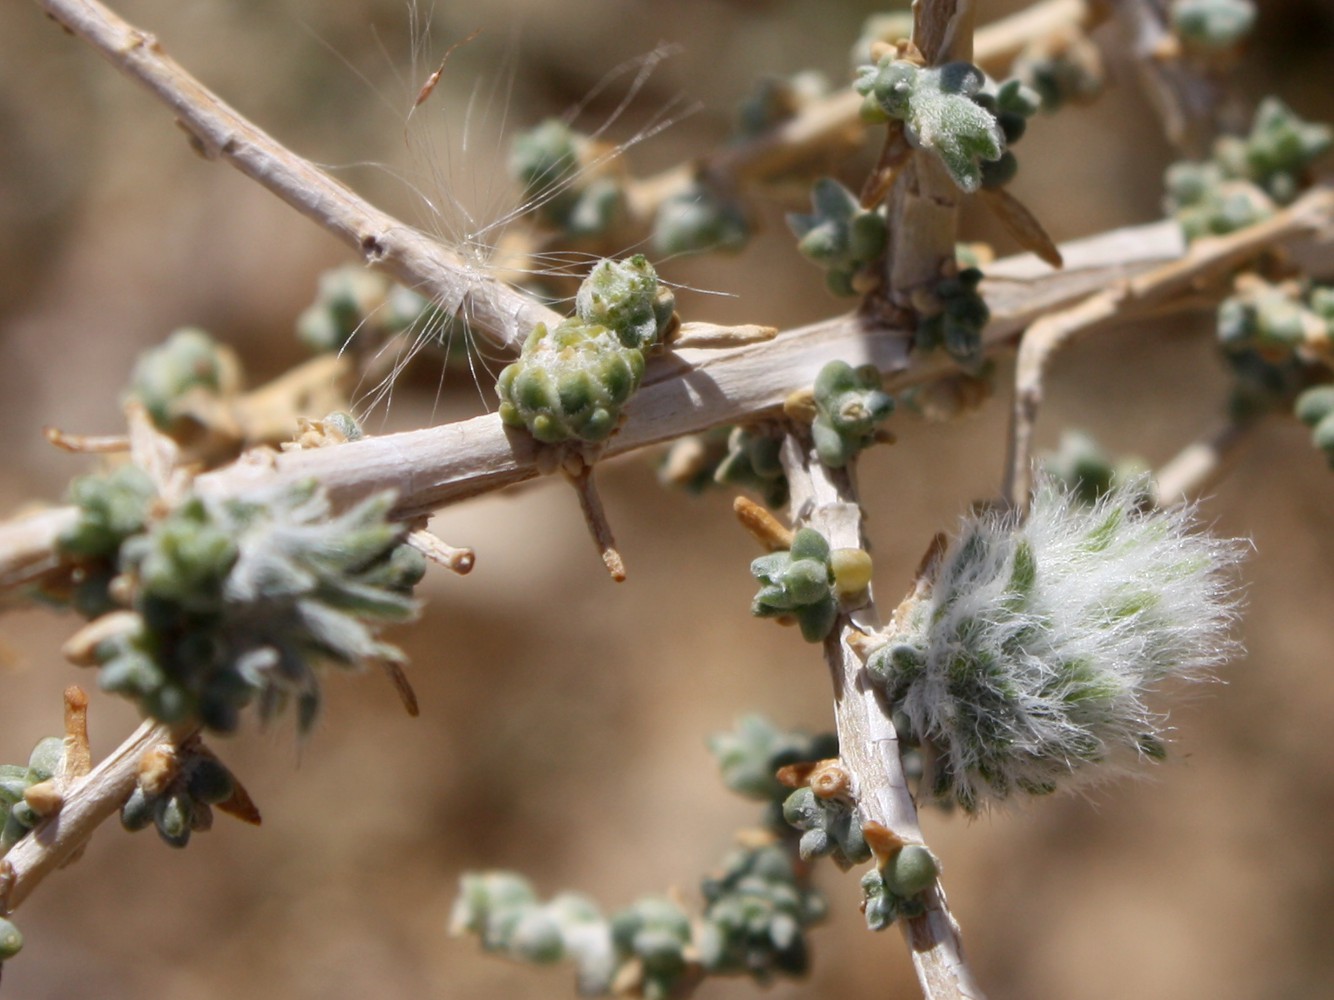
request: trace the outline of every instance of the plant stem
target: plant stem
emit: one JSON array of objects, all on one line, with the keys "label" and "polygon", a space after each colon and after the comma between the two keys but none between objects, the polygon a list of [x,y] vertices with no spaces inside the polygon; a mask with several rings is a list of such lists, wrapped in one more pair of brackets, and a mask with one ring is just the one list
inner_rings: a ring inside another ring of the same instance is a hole
[{"label": "plant stem", "polygon": [[[878,821],[905,843],[924,843],[916,809],[903,769],[891,713],[880,692],[867,682],[862,660],[848,642],[853,635],[877,632],[880,625],[873,597],[868,589],[864,605],[842,615],[823,646],[833,685],[841,762],[850,775],[861,822]],[[800,513],[802,522],[820,532],[832,548],[870,548],[862,529],[862,512],[856,491],[854,469],[832,470],[822,464],[808,441],[789,433],[780,454],[791,490],[791,511]],[[959,931],[938,882],[922,896],[927,908],[922,916],[901,922],[924,996],[931,1000],[983,997],[963,957]]]},{"label": "plant stem", "polygon": [[83,778],[74,782],[64,793],[64,799],[59,811],[42,822],[14,845],[4,858],[10,870],[5,903],[10,910],[17,908],[45,877],[74,858],[100,824],[115,813],[134,789],[143,755],[161,743],[178,744],[196,731],[195,727],[170,726],[151,722],[142,723],[133,734]]},{"label": "plant stem", "polygon": [[471,329],[505,347],[516,348],[537,322],[558,323],[561,317],[525,294],[493,278],[431,238],[378,209],[307,160],[290,151],[235,111],[164,53],[158,39],[124,21],[96,0],[37,0],[52,19],[99,50],[118,69],[145,87],[172,110],[199,153],[207,159],[221,158],[301,212],[356,251],[367,264],[385,270],[403,284],[432,299],[447,315],[464,314]]}]

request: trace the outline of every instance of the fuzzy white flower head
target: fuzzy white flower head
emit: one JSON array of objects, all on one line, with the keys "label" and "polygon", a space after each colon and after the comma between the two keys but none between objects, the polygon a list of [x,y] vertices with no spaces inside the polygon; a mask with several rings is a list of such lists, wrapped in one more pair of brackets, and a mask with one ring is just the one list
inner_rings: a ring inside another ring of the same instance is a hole
[{"label": "fuzzy white flower head", "polygon": [[1029,518],[1017,528],[1011,516],[994,512],[969,519],[941,558],[931,592],[912,608],[900,630],[868,659],[868,669],[934,757],[927,786],[936,798],[954,799],[969,812],[1019,791],[1040,794],[1114,778],[1144,758],[1159,759],[1164,755],[1164,719],[1145,705],[1148,690],[1168,677],[1199,679],[1240,651],[1229,632],[1238,605],[1233,573],[1244,546],[1196,532],[1191,510],[1143,511],[1136,508],[1142,483],[1120,487],[1090,506],[1079,503],[1052,480],[1040,481]]}]

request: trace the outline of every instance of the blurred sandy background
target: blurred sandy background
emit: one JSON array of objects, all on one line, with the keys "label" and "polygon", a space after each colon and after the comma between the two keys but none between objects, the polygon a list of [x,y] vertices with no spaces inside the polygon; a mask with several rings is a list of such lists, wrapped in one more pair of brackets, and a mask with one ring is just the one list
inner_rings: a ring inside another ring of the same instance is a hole
[{"label": "blurred sandy background", "polygon": [[[424,713],[410,721],[378,672],[330,680],[325,720],[302,749],[286,727],[217,743],[265,811],[259,831],[224,820],[181,853],[108,824],[79,865],[50,879],[18,915],[29,943],[3,975],[8,998],[539,997],[573,995],[570,972],[510,966],[443,932],[460,871],[496,865],[526,870],[545,892],[580,886],[614,909],[642,892],[695,884],[754,811],[719,784],[704,739],[748,710],[816,730],[831,724],[824,666],[794,635],[748,617],[750,547],[721,494],[694,500],[659,490],[649,461],[631,458],[605,470],[602,489],[632,576],[619,588],[603,576],[568,490],[547,482],[442,512],[437,532],[479,552],[471,577],[430,576],[422,622],[400,631]],[[925,817],[977,975],[993,998],[1317,997],[1331,980],[1334,670],[1334,479],[1296,424],[1269,425],[1202,512],[1223,534],[1253,537],[1243,631],[1250,654],[1225,679],[1174,703],[1175,755],[1149,779],[974,820]],[[331,239],[234,172],[195,158],[165,112],[28,3],[0,8],[0,455],[0,510],[59,495],[85,464],[42,443],[43,425],[100,433],[118,428],[118,397],[136,353],[184,323],[199,323],[239,348],[257,382],[302,356],[290,329],[322,269],[349,259]],[[568,107],[613,66],[665,42],[681,44],[632,106],[626,129],[679,95],[703,110],[633,154],[638,169],[658,168],[724,137],[733,107],[759,73],[816,67],[839,80],[868,3],[557,0],[440,5],[415,65],[406,0],[126,0],[118,8],[247,115],[388,207],[422,223],[410,184],[494,216],[514,201],[496,163],[503,135]],[[1071,350],[1056,363],[1039,432],[1045,446],[1069,423],[1158,464],[1216,423],[1226,386],[1203,321],[1124,330]],[[1062,239],[1156,218],[1167,149],[1128,76],[1098,106],[1032,124],[1015,188]],[[864,462],[882,598],[900,593],[927,539],[999,483],[1006,408],[996,399],[975,420],[944,428],[896,415],[899,443]],[[837,310],[781,226],[782,205],[758,204],[763,230],[744,256],[671,262],[666,277],[737,297],[684,297],[687,315],[793,325]],[[1326,0],[1267,0],[1243,84],[1254,97],[1276,90],[1308,118],[1334,120],[1334,11]],[[25,610],[4,616],[0,759],[22,761],[36,738],[58,730],[62,686],[93,682],[56,653],[74,620]],[[772,987],[773,996],[916,996],[900,935],[869,936],[857,912],[857,882],[831,868],[820,876],[832,902],[809,981]],[[388,423],[407,427],[478,407],[469,377],[451,374],[433,419],[434,371],[399,392]],[[427,128],[436,152],[424,159],[404,146],[404,111],[447,45],[480,26],[485,34],[450,58],[440,90],[412,125]],[[91,718],[96,752],[108,751],[136,721],[126,705],[96,694]],[[498,81],[500,98],[463,123],[473,80]],[[701,996],[751,997],[753,985],[710,982]],[[986,2],[984,20],[1019,5]]]}]

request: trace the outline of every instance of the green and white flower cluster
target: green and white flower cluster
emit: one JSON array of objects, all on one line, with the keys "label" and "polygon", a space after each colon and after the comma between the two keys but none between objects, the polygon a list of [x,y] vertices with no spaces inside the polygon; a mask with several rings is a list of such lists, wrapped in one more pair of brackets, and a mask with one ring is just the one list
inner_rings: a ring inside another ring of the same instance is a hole
[{"label": "green and white flower cluster", "polygon": [[410,593],[425,571],[424,557],[401,543],[405,528],[388,519],[393,497],[380,494],[339,515],[314,482],[269,489],[244,498],[193,497],[121,544],[115,560],[121,594],[128,595],[128,608],[118,611],[92,651],[103,688],[134,698],[148,714],[162,721],[195,720],[219,732],[236,729],[242,709],[256,701],[265,720],[295,701],[301,732],[312,725],[320,703],[319,663],[351,667],[368,660],[400,660],[400,652],[376,636],[378,626],[411,619],[417,606]]},{"label": "green and white flower cluster", "polygon": [[1089,506],[1046,479],[1039,483],[1029,519],[1019,525],[1007,514],[989,513],[969,519],[940,560],[929,595],[912,607],[889,642],[870,656],[866,667],[932,758],[924,792],[938,799],[953,799],[968,812],[1019,793],[1040,794],[1106,780],[1165,754],[1165,720],[1146,705],[1147,693],[1170,678],[1199,679],[1238,651],[1228,632],[1237,605],[1231,572],[1241,556],[1238,544],[1195,532],[1189,510],[1141,511],[1139,488],[1116,488]]}]

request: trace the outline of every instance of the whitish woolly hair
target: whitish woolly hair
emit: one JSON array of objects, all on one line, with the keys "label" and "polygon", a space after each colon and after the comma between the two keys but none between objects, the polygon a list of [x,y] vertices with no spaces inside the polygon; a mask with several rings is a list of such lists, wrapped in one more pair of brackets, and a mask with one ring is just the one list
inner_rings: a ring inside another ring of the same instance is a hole
[{"label": "whitish woolly hair", "polygon": [[1136,505],[1143,484],[1121,487],[1088,507],[1049,480],[1040,481],[1029,518],[1017,528],[1012,516],[991,513],[968,519],[942,558],[932,593],[910,613],[906,631],[873,657],[870,665],[918,736],[936,754],[929,788],[935,796],[955,799],[969,811],[1018,791],[1038,794],[1102,781],[1124,773],[1143,758],[1160,759],[1164,751],[1164,718],[1145,706],[1145,692],[1167,676],[1199,679],[1240,651],[1228,632],[1237,612],[1235,568],[1246,546],[1199,532],[1191,509],[1141,511]]}]

